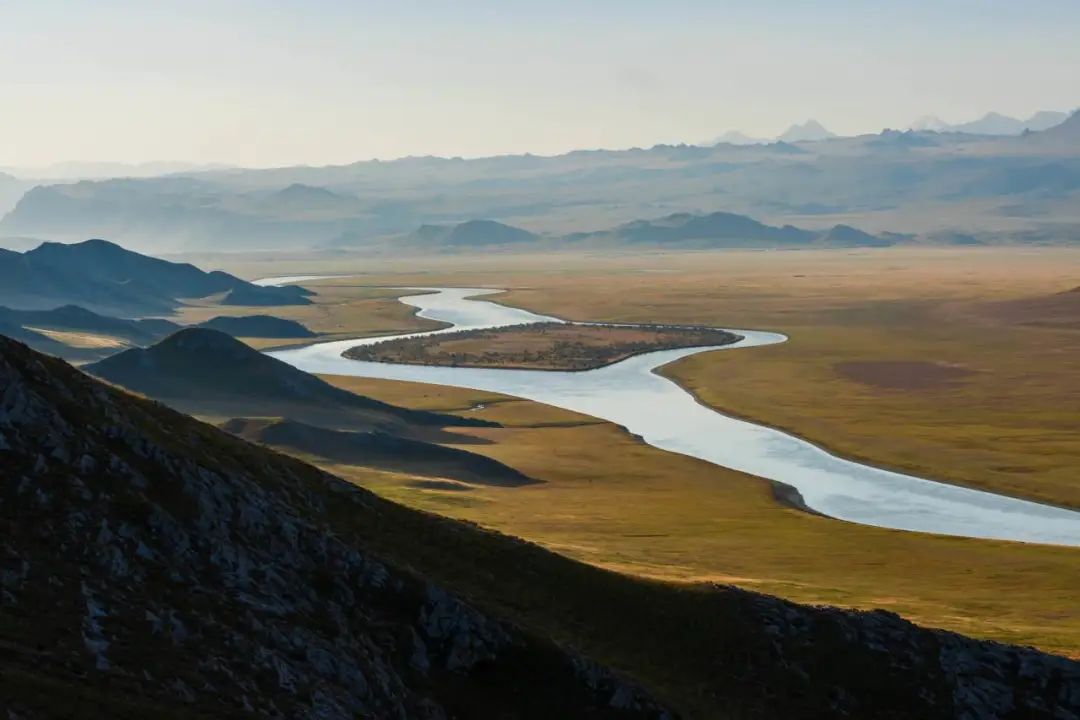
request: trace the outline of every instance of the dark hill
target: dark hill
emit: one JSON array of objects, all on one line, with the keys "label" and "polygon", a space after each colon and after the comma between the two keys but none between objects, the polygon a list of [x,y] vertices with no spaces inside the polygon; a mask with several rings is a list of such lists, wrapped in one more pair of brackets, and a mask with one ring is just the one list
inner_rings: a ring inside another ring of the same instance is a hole
[{"label": "dark hill", "polygon": [[[644,581],[582,565],[526,543],[436,516],[403,508],[306,465],[105,385],[12,341],[0,337],[0,453],[5,471],[0,489],[0,635],[0,706],[9,717],[201,718],[250,716],[332,720],[356,718],[670,719],[634,680],[662,692],[664,700],[687,718],[1021,718],[1037,720],[1075,716],[1080,710],[1080,663],[1038,652],[919,628],[892,614],[808,607],[729,587],[676,585]],[[585,656],[622,668],[622,677]]]},{"label": "dark hill", "polygon": [[316,333],[312,332],[299,322],[266,315],[255,315],[236,317],[222,316],[216,317],[199,324],[199,327],[219,331],[237,337],[282,338],[305,338],[316,337]]},{"label": "dark hill", "polygon": [[535,241],[538,236],[528,231],[491,220],[471,220],[457,225],[450,229],[445,241],[450,246],[476,246],[512,244]]},{"label": "dark hill", "polygon": [[312,292],[300,287],[292,285],[277,287],[262,287],[248,284],[232,288],[221,301],[223,305],[254,306],[307,305],[312,304],[310,297]]},{"label": "dark hill", "polygon": [[434,248],[464,249],[476,247],[515,245],[537,241],[540,236],[528,231],[492,220],[471,220],[453,226],[432,225],[423,225],[414,232],[400,239],[405,245],[416,245]]},{"label": "dark hill", "polygon": [[[176,307],[182,298],[198,298],[225,292],[241,291],[257,287],[224,272],[205,272],[190,264],[170,262],[136,253],[102,240],[90,240],[77,244],[46,243],[25,253],[0,253],[0,304],[21,309],[48,309],[63,305],[74,304],[107,314],[125,316],[167,313]],[[276,298],[276,304],[299,304],[307,290],[294,288],[260,288],[260,297]]]},{"label": "dark hill", "polygon": [[82,368],[91,374],[191,413],[219,417],[256,416],[286,416],[325,427],[400,432],[409,430],[411,425],[428,426],[482,426],[491,424],[484,421],[402,408],[344,391],[278,360],[257,351],[224,333],[208,329],[188,328],[171,335],[152,347],[131,349]]},{"label": "dark hill", "polygon": [[718,212],[707,215],[677,214],[654,221],[638,221],[616,228],[614,232],[617,237],[628,242],[644,244],[666,244],[693,241],[702,241],[710,245],[768,244],[775,245],[809,244],[815,237],[814,233],[789,226],[779,227],[768,226],[751,218],[726,212]]},{"label": "dark hill", "polygon": [[354,209],[357,204],[356,198],[344,196],[322,187],[316,187],[300,183],[295,183],[268,195],[268,203],[276,213],[315,213],[328,210]]},{"label": "dark hill", "polygon": [[852,247],[879,247],[893,244],[889,238],[874,236],[846,225],[839,225],[827,231],[813,231],[788,225],[771,226],[746,216],[725,212],[717,212],[706,215],[678,213],[654,220],[639,220],[619,226],[609,231],[572,235],[565,239],[574,242],[601,242],[623,244],[713,248],[785,248],[808,247],[817,245]]},{"label": "dark hill", "polygon": [[381,432],[354,432],[330,430],[285,419],[235,418],[221,425],[224,430],[252,441],[289,452],[315,456],[332,462],[390,470],[439,478],[446,478],[471,484],[516,487],[536,482],[513,468],[484,456],[458,449],[400,437]]}]

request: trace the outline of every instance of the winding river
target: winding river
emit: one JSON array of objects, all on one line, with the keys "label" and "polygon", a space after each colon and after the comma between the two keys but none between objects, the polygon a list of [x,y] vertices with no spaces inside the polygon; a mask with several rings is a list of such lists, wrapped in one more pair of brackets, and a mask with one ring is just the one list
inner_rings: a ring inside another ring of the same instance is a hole
[{"label": "winding river", "polygon": [[[727,351],[785,342],[783,334],[748,330],[733,330],[745,339],[719,348],[686,348],[642,354],[603,368],[581,372],[565,372],[417,366],[353,361],[340,356],[346,348],[376,342],[387,338],[335,341],[270,352],[272,356],[308,372],[423,382],[496,392],[545,403],[617,423],[655,447],[691,456],[796,488],[809,508],[834,518],[881,527],[971,537],[1080,546],[1080,512],[915,477],[846,460],[781,431],[724,415],[699,403],[691,394],[653,371],[688,355],[714,350]],[[429,292],[401,298],[401,302],[418,308],[418,316],[453,324],[434,333],[560,320],[476,298],[499,290],[418,288]],[[258,284],[271,285],[318,279],[328,276],[293,276],[260,280]],[[427,333],[412,333],[393,337],[409,337]]]}]

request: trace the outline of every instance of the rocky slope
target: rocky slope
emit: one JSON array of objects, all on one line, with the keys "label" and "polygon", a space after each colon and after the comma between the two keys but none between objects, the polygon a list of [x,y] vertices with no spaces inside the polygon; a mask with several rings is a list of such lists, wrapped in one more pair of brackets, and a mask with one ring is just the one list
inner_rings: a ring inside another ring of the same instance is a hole
[{"label": "rocky slope", "polygon": [[350,718],[551,717],[618,718],[669,717],[635,685],[579,656],[566,653],[478,610],[438,585],[384,561],[333,529],[328,506],[350,507],[359,513],[378,511],[371,495],[301,464],[253,448],[155,404],[128,397],[13,342],[0,337],[0,453],[4,467],[0,543],[0,705],[9,717],[101,716]]},{"label": "rocky slope", "polygon": [[393,718],[659,718],[669,713],[627,676],[636,678],[688,718],[1075,718],[1080,716],[1080,664],[1039,652],[920,628],[890,613],[807,607],[726,586],[687,587],[640,581],[581,565],[526,543],[394,505],[302,463],[251,445],[150,401],[127,395],[8,339],[0,338],[0,707],[10,717],[188,717]]}]

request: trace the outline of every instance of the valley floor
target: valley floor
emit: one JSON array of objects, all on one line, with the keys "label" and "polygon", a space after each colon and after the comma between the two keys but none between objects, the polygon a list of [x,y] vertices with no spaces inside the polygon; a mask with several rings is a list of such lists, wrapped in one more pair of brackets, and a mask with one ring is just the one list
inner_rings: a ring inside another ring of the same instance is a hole
[{"label": "valley floor", "polygon": [[[567,258],[438,258],[423,276],[391,261],[350,282],[359,285],[455,285],[511,288],[501,301],[576,320],[685,323],[780,330],[792,341],[752,352],[702,354],[674,364],[665,371],[712,406],[795,432],[846,455],[940,479],[1075,507],[1080,506],[1075,470],[1080,464],[1080,443],[1073,432],[1080,409],[1080,336],[1075,329],[1008,323],[980,311],[985,303],[1056,293],[1080,284],[1074,273],[1080,253],[1062,250],[912,251],[675,254],[578,259],[570,271]],[[478,442],[467,448],[498,459],[545,483],[526,487],[444,491],[416,487],[411,478],[341,466],[329,468],[408,504],[487,525],[604,567],[671,580],[734,583],[801,601],[893,610],[920,623],[1080,656],[1080,622],[1073,607],[1080,592],[1076,549],[939,537],[877,529],[821,518],[781,506],[766,482],[645,446],[615,426],[536,404],[467,391],[384,381],[330,378],[346,388],[405,405],[473,413],[505,423],[507,428],[469,430]],[[350,293],[341,279],[333,281],[335,299]],[[423,322],[406,316],[396,330]],[[340,263],[325,271],[347,272]]]}]

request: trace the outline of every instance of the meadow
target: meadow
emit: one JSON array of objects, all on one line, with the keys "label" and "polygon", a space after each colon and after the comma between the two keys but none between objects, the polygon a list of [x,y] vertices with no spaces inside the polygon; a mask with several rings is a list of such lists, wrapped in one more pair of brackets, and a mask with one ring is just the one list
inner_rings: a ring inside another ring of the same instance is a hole
[{"label": "meadow", "polygon": [[[668,322],[780,330],[792,338],[782,346],[693,356],[664,370],[715,407],[791,430],[836,451],[878,464],[914,470],[935,478],[1076,506],[1080,443],[1073,439],[1080,389],[1076,330],[1009,325],[978,311],[986,303],[1053,293],[1079,284],[1071,271],[1080,255],[1069,251],[915,251],[680,254],[582,258],[572,271],[556,258],[514,257],[440,259],[422,276],[391,264],[351,282],[362,284],[442,284],[509,288],[498,300],[571,319],[628,322]],[[387,381],[331,378],[335,385],[412,407],[475,412],[507,427],[468,431],[484,442],[467,446],[545,482],[527,487],[444,492],[410,486],[411,478],[338,465],[329,468],[397,500],[533,540],[568,556],[622,572],[672,581],[732,583],[804,602],[889,609],[924,624],[1080,656],[1080,621],[1074,607],[1080,592],[1079,553],[1075,549],[943,537],[878,529],[822,518],[782,505],[767,482],[646,446],[614,425],[533,403],[475,392]],[[343,280],[334,280],[335,296],[348,294]],[[407,315],[399,329],[412,329],[418,321]],[[916,388],[910,379],[930,375]]]}]

